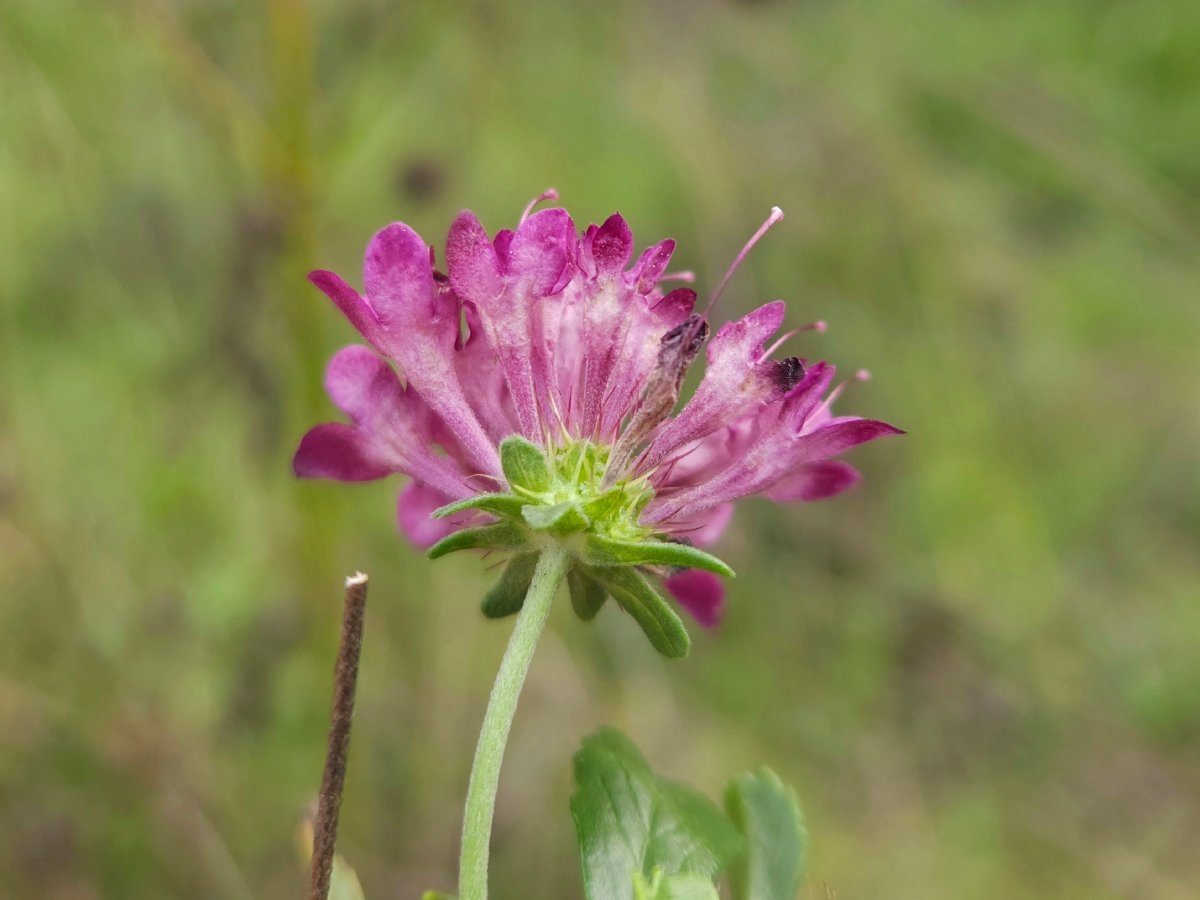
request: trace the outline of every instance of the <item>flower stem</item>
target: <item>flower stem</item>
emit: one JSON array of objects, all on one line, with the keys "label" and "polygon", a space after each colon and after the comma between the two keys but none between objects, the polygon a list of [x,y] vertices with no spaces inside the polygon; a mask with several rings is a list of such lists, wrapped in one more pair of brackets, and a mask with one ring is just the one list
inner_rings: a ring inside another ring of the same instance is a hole
[{"label": "flower stem", "polygon": [[493,686],[478,742],[468,788],[460,858],[459,900],[486,900],[488,889],[488,865],[492,823],[502,760],[521,691],[539,638],[544,628],[554,598],[567,569],[567,549],[554,544],[542,552],[522,608],[517,619]]}]

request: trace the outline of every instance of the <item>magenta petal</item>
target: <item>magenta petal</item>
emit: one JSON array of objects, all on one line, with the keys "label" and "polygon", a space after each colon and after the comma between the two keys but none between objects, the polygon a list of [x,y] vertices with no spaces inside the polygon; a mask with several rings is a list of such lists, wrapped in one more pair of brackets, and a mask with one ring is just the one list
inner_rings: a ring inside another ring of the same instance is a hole
[{"label": "magenta petal", "polygon": [[326,391],[337,406],[357,423],[367,419],[378,410],[380,406],[400,394],[402,390],[398,377],[388,364],[370,349],[362,345],[350,345],[337,352],[331,360],[326,370],[325,383]]},{"label": "magenta petal", "polygon": [[293,459],[293,471],[300,478],[324,478],[352,482],[376,480],[397,471],[375,457],[369,443],[356,428],[340,423],[327,423],[313,427],[302,439]]},{"label": "magenta petal", "polygon": [[708,546],[716,542],[724,534],[733,515],[734,507],[733,503],[724,503],[702,512],[694,526],[695,530],[690,532],[688,536],[698,546]]},{"label": "magenta petal", "polygon": [[450,502],[451,498],[419,482],[413,481],[406,485],[399,495],[397,503],[397,523],[399,528],[412,543],[422,549],[427,549],[446,536],[462,527],[462,523],[453,519],[433,519],[431,513]]},{"label": "magenta petal", "polygon": [[646,249],[630,271],[629,277],[638,293],[647,294],[654,288],[668,265],[677,243],[672,239],[667,239]]},{"label": "magenta petal", "polygon": [[633,238],[632,233],[625,219],[619,214],[613,213],[595,233],[592,243],[592,256],[596,266],[597,273],[602,276],[612,277],[623,272],[631,257],[633,249]]},{"label": "magenta petal", "polygon": [[724,611],[725,591],[724,586],[719,577],[711,572],[695,569],[685,569],[665,579],[665,586],[674,598],[705,628],[712,628],[719,624]]},{"label": "magenta petal", "polygon": [[575,235],[573,222],[564,209],[545,209],[533,214],[519,226],[509,246],[507,275],[521,281],[521,291],[531,300],[549,295],[560,283],[574,253]]},{"label": "magenta petal", "polygon": [[792,368],[759,359],[765,341],[779,329],[785,313],[785,303],[775,300],[720,328],[708,346],[706,372],[693,396],[676,417],[667,423],[655,437],[639,464],[641,472],[652,469],[680,448],[732,422],[735,417],[756,405],[778,400],[797,387]]},{"label": "magenta petal", "polygon": [[486,305],[487,300],[498,295],[504,288],[499,257],[483,226],[471,211],[463,211],[455,220],[448,235],[446,253],[448,270],[452,287],[459,296],[472,298],[479,305]]},{"label": "magenta petal", "polygon": [[779,502],[814,501],[833,497],[856,485],[861,479],[861,474],[852,465],[836,460],[826,460],[804,466],[792,475],[788,475],[764,492],[769,499]]},{"label": "magenta petal", "polygon": [[308,279],[330,298],[352,324],[365,338],[374,343],[380,327],[378,318],[368,302],[352,287],[339,276],[332,272],[324,270],[310,272]]},{"label": "magenta petal", "polygon": [[[429,246],[416,232],[404,223],[393,223],[378,231],[369,243],[364,260],[364,287],[372,308],[384,328],[399,330],[428,322],[437,316]],[[403,341],[406,335],[399,333],[392,336]]]}]

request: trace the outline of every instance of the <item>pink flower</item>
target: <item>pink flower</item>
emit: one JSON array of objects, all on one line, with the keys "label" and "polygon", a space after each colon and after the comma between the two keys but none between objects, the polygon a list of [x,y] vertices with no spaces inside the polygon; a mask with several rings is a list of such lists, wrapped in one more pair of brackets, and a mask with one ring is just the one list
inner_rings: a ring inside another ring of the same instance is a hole
[{"label": "pink flower", "polygon": [[[729,573],[723,563],[689,545],[711,545],[727,526],[735,500],[756,493],[783,502],[831,497],[858,482],[858,472],[832,456],[898,429],[879,421],[831,414],[833,366],[774,357],[765,347],[784,322],[784,303],[777,300],[719,328],[713,336],[690,288],[661,288],[675,242],[665,239],[634,258],[633,234],[620,214],[579,234],[565,209],[548,209],[524,216],[516,229],[490,236],[471,212],[462,212],[451,227],[446,246],[446,275],[436,270],[433,249],[409,226],[396,222],[377,233],[366,250],[362,295],[331,271],[310,275],[371,344],[345,347],[330,361],[326,391],[351,422],[319,425],[305,435],[293,461],[296,475],[364,482],[400,472],[413,479],[399,496],[398,521],[408,538],[438,554],[470,546],[510,550],[525,569],[541,532],[581,547],[571,582],[577,611],[592,613],[609,593],[631,611],[630,593],[645,595],[640,570],[663,574],[669,591],[706,626],[719,621],[724,591],[712,572]],[[673,418],[683,376],[706,342],[707,369],[693,396]],[[513,611],[511,597],[493,610]]]}]

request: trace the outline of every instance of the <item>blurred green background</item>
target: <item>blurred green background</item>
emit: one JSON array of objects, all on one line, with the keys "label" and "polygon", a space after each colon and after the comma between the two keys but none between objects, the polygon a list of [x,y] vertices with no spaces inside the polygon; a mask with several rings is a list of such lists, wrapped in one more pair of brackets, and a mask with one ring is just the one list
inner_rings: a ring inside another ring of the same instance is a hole
[{"label": "blurred green background", "polygon": [[1198,896],[1200,819],[1200,365],[1200,3],[1087,0],[808,2],[466,3],[4,0],[0,23],[0,895],[15,898],[293,898],[304,890],[293,831],[319,783],[343,576],[361,567],[374,577],[341,844],[374,900],[454,887],[461,798],[485,698],[510,625],[484,622],[476,605],[492,574],[471,557],[427,563],[393,531],[396,484],[293,483],[289,456],[306,426],[334,415],[319,386],[326,357],[357,336],[303,276],[320,265],[358,282],[362,248],[378,226],[402,218],[439,246],[456,210],[471,205],[491,230],[513,224],[528,198],[553,184],[581,226],[620,209],[642,245],[672,235],[705,292],[774,203],[789,213],[741,271],[717,312],[724,318],[781,295],[793,326],[824,317],[830,333],[799,338],[796,351],[876,374],[850,389],[841,409],[892,420],[910,433],[851,454],[868,476],[860,489],[829,503],[784,508],[748,501],[718,551],[738,569],[725,625],[670,665],[611,607],[585,628],[561,605],[539,650],[507,759],[493,848],[497,897],[581,897],[567,798],[577,739],[604,722],[626,729],[658,768],[716,794],[729,774],[766,761],[799,788],[813,833],[808,895],[815,898],[1181,898]]}]

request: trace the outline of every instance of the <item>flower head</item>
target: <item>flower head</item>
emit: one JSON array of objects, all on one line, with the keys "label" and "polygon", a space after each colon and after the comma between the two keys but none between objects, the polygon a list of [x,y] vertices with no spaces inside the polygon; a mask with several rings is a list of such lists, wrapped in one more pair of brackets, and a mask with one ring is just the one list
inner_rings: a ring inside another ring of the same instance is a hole
[{"label": "flower head", "polygon": [[[570,545],[574,560],[568,578],[573,605],[585,620],[594,616],[609,595],[634,616],[659,650],[672,656],[687,652],[687,632],[644,575],[653,573],[703,625],[716,624],[724,601],[718,574],[733,574],[725,564],[701,549],[721,536],[737,499],[758,493],[781,502],[831,497],[858,482],[857,470],[833,458],[850,447],[899,430],[880,421],[832,415],[834,366],[774,356],[767,343],[783,324],[785,304],[777,300],[723,325],[710,337],[706,314],[695,313],[695,291],[661,287],[675,243],[669,239],[648,247],[635,259],[632,233],[620,214],[579,233],[565,209],[525,213],[517,228],[490,236],[470,211],[457,216],[446,242],[446,273],[437,270],[433,249],[407,225],[395,222],[377,233],[366,250],[362,294],[331,271],[310,275],[370,343],[341,350],[329,364],[325,388],[351,422],[318,425],[305,435],[293,461],[297,475],[363,482],[400,472],[412,478],[399,496],[398,521],[404,533],[435,556],[473,547],[513,554],[499,583],[483,602],[486,614],[500,616],[519,610],[539,549],[552,540]],[[703,349],[708,364],[695,392],[675,416],[683,377]],[[776,209],[746,250],[781,214]]]}]

